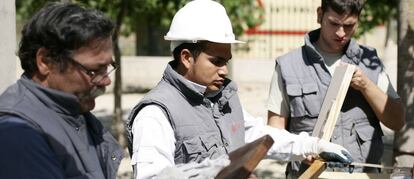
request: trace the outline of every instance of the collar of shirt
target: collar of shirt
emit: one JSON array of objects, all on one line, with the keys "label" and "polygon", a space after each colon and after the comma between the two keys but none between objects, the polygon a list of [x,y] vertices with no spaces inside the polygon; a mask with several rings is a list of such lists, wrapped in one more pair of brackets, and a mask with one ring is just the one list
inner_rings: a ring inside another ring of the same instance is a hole
[{"label": "collar of shirt", "polygon": [[204,94],[206,95],[204,96],[208,98],[214,97],[220,93],[224,88],[222,85],[220,88],[220,90],[216,91],[211,93],[205,94],[205,91],[206,91],[207,87],[194,82],[187,79],[186,80],[192,85],[193,85],[194,88],[202,94]]}]

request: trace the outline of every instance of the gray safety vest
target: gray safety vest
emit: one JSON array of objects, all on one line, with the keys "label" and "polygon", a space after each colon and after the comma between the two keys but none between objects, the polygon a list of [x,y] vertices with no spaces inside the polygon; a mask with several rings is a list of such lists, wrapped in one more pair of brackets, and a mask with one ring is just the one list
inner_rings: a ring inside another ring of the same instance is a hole
[{"label": "gray safety vest", "polygon": [[193,87],[184,77],[179,74],[171,67],[170,62],[167,66],[162,79],[157,86],[148,93],[133,109],[128,119],[127,127],[129,142],[129,149],[132,150],[132,139],[133,135],[131,130],[134,119],[138,112],[144,107],[148,105],[157,105],[164,111],[174,131],[176,142],[174,156],[176,164],[187,163],[193,161],[199,162],[208,157],[213,159],[232,151],[244,144],[244,121],[241,107],[237,93],[237,88],[233,82],[226,80],[224,88],[219,94],[212,98],[207,98]]},{"label": "gray safety vest", "polygon": [[[96,151],[92,151],[87,143],[77,133],[80,127],[75,120],[80,114],[74,115],[70,108],[75,108],[77,102],[66,94],[42,87],[24,76],[18,82],[7,89],[0,97],[0,116],[7,117],[7,115],[16,116],[26,121],[45,138],[64,173],[65,178],[100,179],[104,178],[111,179],[115,179],[120,162],[123,157],[123,150],[109,132],[105,130],[100,122],[89,112],[84,114],[89,132],[90,136],[95,144]],[[98,155],[98,161],[91,155]],[[60,106],[58,103],[62,104],[67,106]]]},{"label": "gray safety vest", "polygon": [[[311,133],[314,127],[331,79],[331,75],[325,65],[322,57],[311,42],[315,42],[318,38],[320,30],[316,30],[309,33],[305,39],[305,45],[287,54],[280,57],[276,60],[277,65],[280,65],[282,80],[288,97],[288,101],[290,112],[288,127],[289,132],[298,133],[303,131]],[[355,162],[360,162],[379,163],[383,152],[383,147],[381,138],[383,134],[378,120],[375,114],[362,94],[358,91],[350,87],[344,102],[341,112],[331,139],[332,142],[342,145],[349,150],[352,155]],[[383,70],[383,66],[374,49],[358,44],[352,38],[344,54],[341,58],[342,62],[356,65],[376,84],[379,74]]]}]

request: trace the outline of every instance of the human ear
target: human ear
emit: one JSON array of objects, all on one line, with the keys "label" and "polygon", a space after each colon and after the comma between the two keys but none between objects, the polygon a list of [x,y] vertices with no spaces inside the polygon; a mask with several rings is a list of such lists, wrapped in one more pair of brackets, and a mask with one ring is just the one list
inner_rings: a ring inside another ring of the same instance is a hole
[{"label": "human ear", "polygon": [[48,59],[47,54],[48,53],[46,49],[45,48],[41,48],[37,50],[36,57],[36,63],[38,71],[41,75],[45,76],[49,74],[50,72],[51,65]]},{"label": "human ear", "polygon": [[323,15],[323,11],[321,7],[318,7],[317,10],[317,23],[321,24]]},{"label": "human ear", "polygon": [[194,59],[191,53],[188,49],[183,49],[180,53],[180,60],[183,65],[186,69],[189,69],[194,62]]}]

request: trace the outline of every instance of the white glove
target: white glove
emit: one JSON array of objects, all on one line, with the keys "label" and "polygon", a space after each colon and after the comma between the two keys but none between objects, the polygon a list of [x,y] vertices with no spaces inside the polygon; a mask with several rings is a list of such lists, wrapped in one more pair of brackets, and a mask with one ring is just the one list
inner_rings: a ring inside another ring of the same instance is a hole
[{"label": "white glove", "polygon": [[345,163],[346,164],[350,164],[353,160],[350,153],[343,147],[339,145],[320,139],[318,142],[318,151],[319,157],[323,159],[329,163],[327,164],[331,167],[343,167]]},{"label": "white glove", "polygon": [[157,178],[180,179],[211,179],[215,177],[223,168],[230,164],[230,160],[229,160],[227,155],[222,155],[224,156],[221,156],[216,159],[211,159],[207,158],[200,163],[193,162],[185,164],[181,164],[173,167],[167,167],[161,171],[157,177]]}]

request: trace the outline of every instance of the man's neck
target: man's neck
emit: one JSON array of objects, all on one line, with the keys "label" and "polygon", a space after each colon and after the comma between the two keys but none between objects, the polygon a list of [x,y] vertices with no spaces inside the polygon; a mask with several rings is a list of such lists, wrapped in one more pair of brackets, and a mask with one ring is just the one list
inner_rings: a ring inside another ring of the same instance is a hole
[{"label": "man's neck", "polygon": [[339,54],[343,53],[343,49],[337,50],[335,50],[329,47],[329,45],[325,42],[324,41],[320,36],[317,41],[316,41],[314,45],[318,47],[318,49],[326,53],[333,54]]}]

